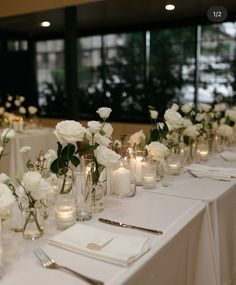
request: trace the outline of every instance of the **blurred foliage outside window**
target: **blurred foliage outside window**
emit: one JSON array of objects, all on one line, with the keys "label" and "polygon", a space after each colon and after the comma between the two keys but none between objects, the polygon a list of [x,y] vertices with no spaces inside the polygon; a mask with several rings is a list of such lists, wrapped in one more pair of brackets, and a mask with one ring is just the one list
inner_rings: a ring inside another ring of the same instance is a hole
[{"label": "blurred foliage outside window", "polygon": [[[189,26],[138,32],[134,32],[92,36],[79,38],[77,42],[78,62],[78,97],[80,117],[90,119],[94,117],[94,113],[99,106],[107,106],[113,109],[111,119],[115,120],[143,122],[148,121],[148,105],[154,105],[161,113],[173,102],[180,102],[193,101],[195,92],[196,42],[196,26]],[[201,50],[198,64],[200,77],[198,88],[198,100],[210,103],[223,96],[227,102],[233,102],[236,95],[236,85],[235,81],[236,73],[236,23],[229,22],[227,23],[202,26],[201,31]],[[42,110],[41,115],[60,116],[66,117],[65,111],[66,97],[64,87],[64,45],[62,40],[50,41],[37,43],[38,80],[39,104]]]}]

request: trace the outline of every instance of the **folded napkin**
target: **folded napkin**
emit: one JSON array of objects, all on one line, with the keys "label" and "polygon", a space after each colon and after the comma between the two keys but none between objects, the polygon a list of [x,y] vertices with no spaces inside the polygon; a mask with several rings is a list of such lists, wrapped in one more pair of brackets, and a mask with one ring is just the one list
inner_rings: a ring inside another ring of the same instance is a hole
[{"label": "folded napkin", "polygon": [[94,258],[124,266],[127,266],[136,260],[142,255],[149,250],[149,242],[148,238],[137,236],[132,236],[124,235],[113,233],[95,228],[90,226],[79,224],[75,224],[75,225],[64,231],[50,238],[48,242],[53,245]]},{"label": "folded napkin", "polygon": [[235,161],[236,161],[236,153],[228,151],[223,151],[225,152],[220,153],[220,156],[225,160],[230,162]]},{"label": "folded napkin", "polygon": [[230,168],[216,167],[203,165],[197,164],[192,164],[185,167],[188,171],[197,177],[205,177],[212,178],[217,180],[221,180],[230,181],[231,178],[236,178],[236,168]]}]

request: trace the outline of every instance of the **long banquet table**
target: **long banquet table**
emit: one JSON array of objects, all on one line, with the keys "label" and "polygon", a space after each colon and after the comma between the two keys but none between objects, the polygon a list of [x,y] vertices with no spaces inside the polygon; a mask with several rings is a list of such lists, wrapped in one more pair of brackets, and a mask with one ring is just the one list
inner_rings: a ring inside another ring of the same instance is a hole
[{"label": "long banquet table", "polygon": [[[23,240],[20,233],[7,233],[3,240],[4,248],[3,256],[4,274],[0,285],[31,284],[58,284],[85,284],[82,280],[59,270],[43,269],[33,254],[33,249],[42,246],[51,257],[58,262],[91,277],[102,280],[106,284],[130,284],[191,285],[213,285],[218,284],[216,269],[209,222],[204,202],[190,199],[147,193],[139,189],[136,196],[131,199],[122,199],[108,198],[104,212],[94,216],[92,220],[85,224],[113,232],[131,235],[147,236],[150,240],[150,250],[128,267],[123,267],[84,256],[47,244],[47,239],[57,232],[52,220],[49,220],[44,237],[34,241]],[[159,236],[135,230],[121,228],[97,222],[97,216],[121,221],[142,226],[161,229],[164,233]]]},{"label": "long banquet table", "polygon": [[6,155],[1,158],[0,165],[0,173],[3,172],[10,176],[12,178],[14,178],[17,172],[25,170],[25,164],[24,157],[20,151],[21,147],[26,146],[30,146],[32,151],[28,154],[28,158],[34,159],[38,156],[40,151],[44,151],[45,152],[49,149],[56,149],[56,138],[51,129],[47,128],[31,129],[25,130],[20,133],[16,133],[16,135],[10,142],[7,146]]},{"label": "long banquet table", "polygon": [[[233,179],[229,182],[215,180],[208,178],[194,178],[189,173],[183,172],[181,175],[173,177],[171,182],[172,186],[169,188],[162,187],[160,182],[157,186],[156,189],[147,191],[158,194],[201,200],[206,203],[208,215],[210,221],[216,260],[218,276],[221,285],[227,285],[236,284],[236,183],[236,179]],[[226,167],[231,167],[236,168],[236,161],[229,162],[224,160],[219,154],[214,154],[209,156],[209,160],[203,164],[211,166]],[[235,152],[235,148],[228,149]]]}]

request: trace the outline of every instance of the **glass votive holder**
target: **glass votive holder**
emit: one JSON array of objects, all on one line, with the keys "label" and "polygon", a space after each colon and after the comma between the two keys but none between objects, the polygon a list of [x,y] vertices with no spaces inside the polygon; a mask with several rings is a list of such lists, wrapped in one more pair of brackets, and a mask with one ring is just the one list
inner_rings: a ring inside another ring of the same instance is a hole
[{"label": "glass votive holder", "polygon": [[111,175],[111,192],[112,196],[119,197],[119,198],[132,197],[136,194],[135,172],[135,168],[131,167],[131,165],[128,160],[122,159],[121,160],[118,167],[112,170]]},{"label": "glass votive holder", "polygon": [[172,154],[168,159],[167,163],[168,169],[168,174],[171,175],[179,175],[181,170],[181,163],[180,156],[177,154]]},{"label": "glass votive holder", "polygon": [[209,152],[209,148],[208,144],[203,144],[203,143],[199,145],[198,150],[198,154],[201,161],[207,161],[208,159]]},{"label": "glass votive holder", "polygon": [[145,151],[141,150],[139,150],[135,152],[135,157],[134,159],[135,169],[136,185],[141,186],[142,184],[142,166],[146,164],[145,157]]},{"label": "glass votive holder", "polygon": [[55,205],[55,212],[56,226],[58,230],[64,230],[73,225],[76,221],[76,206],[75,199],[73,195],[69,193],[70,194],[58,194]]},{"label": "glass votive holder", "polygon": [[147,164],[142,165],[142,184],[144,189],[151,189],[155,188],[156,184],[156,165],[151,164],[147,163]]}]

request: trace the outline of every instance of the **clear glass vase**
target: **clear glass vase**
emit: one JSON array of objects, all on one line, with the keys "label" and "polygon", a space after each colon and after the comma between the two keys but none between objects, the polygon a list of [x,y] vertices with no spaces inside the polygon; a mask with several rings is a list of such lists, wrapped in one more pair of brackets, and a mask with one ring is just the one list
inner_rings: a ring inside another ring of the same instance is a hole
[{"label": "clear glass vase", "polygon": [[95,183],[93,183],[92,190],[92,212],[94,213],[98,213],[104,210],[104,206],[105,198],[107,194],[107,170],[105,167],[99,176],[98,181]]},{"label": "clear glass vase", "polygon": [[23,238],[27,239],[34,240],[42,236],[43,232],[43,227],[40,222],[39,218],[40,218],[36,207],[32,208],[31,208],[24,210],[24,212],[25,222],[23,228]]}]

